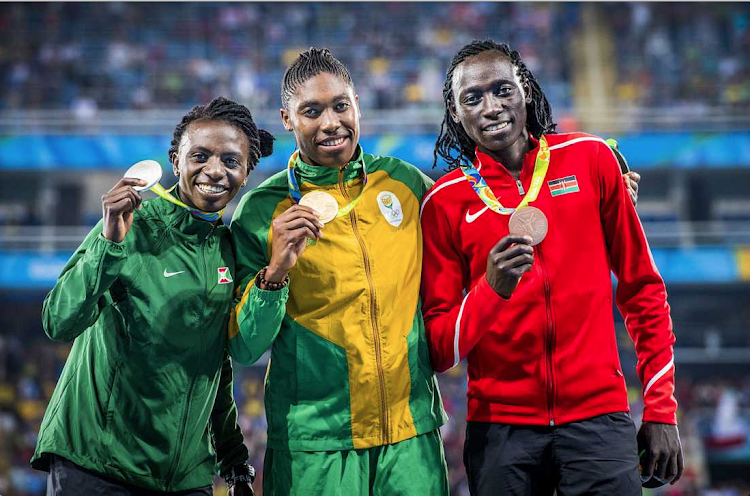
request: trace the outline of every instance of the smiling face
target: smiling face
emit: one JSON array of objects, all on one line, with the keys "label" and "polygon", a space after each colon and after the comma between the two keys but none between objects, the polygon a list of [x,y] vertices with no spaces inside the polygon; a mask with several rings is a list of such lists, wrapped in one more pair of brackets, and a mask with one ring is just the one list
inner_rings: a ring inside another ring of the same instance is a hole
[{"label": "smiling face", "polygon": [[359,139],[359,115],[358,99],[352,86],[336,75],[324,72],[310,78],[298,85],[293,97],[289,100],[287,108],[281,108],[282,121],[287,131],[293,131],[303,161],[308,164],[335,167],[346,165],[353,158]]},{"label": "smiling face", "polygon": [[448,107],[454,122],[460,122],[467,134],[476,144],[481,152],[496,154],[513,147],[525,147],[528,141],[526,126],[527,115],[526,104],[530,102],[530,88],[522,84],[509,58],[496,51],[487,51],[468,58],[456,67],[452,78],[453,102]]},{"label": "smiling face", "polygon": [[247,177],[249,142],[244,133],[231,124],[221,121],[198,121],[190,124],[184,131],[177,154],[173,161],[173,169],[179,180],[180,197],[187,204],[202,211],[215,212],[223,209],[238,192]]}]

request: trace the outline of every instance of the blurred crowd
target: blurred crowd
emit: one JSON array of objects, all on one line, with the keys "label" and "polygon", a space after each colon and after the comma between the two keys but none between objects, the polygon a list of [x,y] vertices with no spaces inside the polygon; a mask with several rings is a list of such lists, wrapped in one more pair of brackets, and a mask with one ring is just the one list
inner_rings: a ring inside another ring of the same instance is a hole
[{"label": "blurred crowd", "polygon": [[[422,2],[364,3],[195,3],[173,3],[79,3],[4,4],[0,12],[0,109],[71,109],[83,118],[103,109],[185,108],[223,93],[256,109],[276,109],[279,105],[279,85],[285,68],[299,52],[312,45],[328,47],[350,67],[364,109],[386,109],[441,105],[445,70],[458,48],[473,39],[491,37],[517,48],[555,106],[570,108],[576,56],[574,38],[587,28],[582,24],[581,3],[426,3]],[[654,3],[620,3],[595,6],[615,48],[615,58],[609,61],[617,72],[615,96],[621,103],[667,107],[677,105],[750,104],[750,62],[745,55],[750,49],[750,6],[744,4]]]},{"label": "blurred crowd", "polygon": [[[737,462],[743,460],[746,465],[750,459],[748,416],[750,409],[750,378],[745,374],[734,380],[725,378],[720,381],[709,377],[694,378],[683,367],[679,377],[677,395],[680,406],[678,417],[685,456],[685,471],[680,483],[657,492],[645,493],[663,496],[737,496],[747,494],[750,486],[740,479]],[[52,342],[37,334],[11,334],[0,334],[0,444],[5,448],[0,451],[0,494],[7,496],[42,496],[45,490],[46,473],[31,469],[28,463],[33,451],[41,419],[71,345]],[[442,429],[451,484],[451,494],[455,496],[469,496],[462,459],[466,406],[466,372],[463,364],[439,376],[442,396],[450,419]],[[263,402],[264,366],[245,367],[235,364],[235,398],[240,416],[239,422],[251,455],[251,463],[258,469],[259,477],[255,485],[260,495],[266,426]],[[630,380],[631,415],[638,423],[642,412],[640,387],[637,380]],[[215,496],[226,496],[224,483],[216,479]],[[624,359],[624,370],[634,367],[634,362]],[[627,349],[623,355],[629,356],[633,352]]]}]

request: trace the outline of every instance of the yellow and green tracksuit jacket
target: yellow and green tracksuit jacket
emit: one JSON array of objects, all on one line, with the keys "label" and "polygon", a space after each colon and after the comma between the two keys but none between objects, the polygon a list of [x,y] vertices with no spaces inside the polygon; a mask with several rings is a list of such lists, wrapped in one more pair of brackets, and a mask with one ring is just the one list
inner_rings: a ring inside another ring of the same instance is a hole
[{"label": "yellow and green tracksuit jacket", "polygon": [[[438,428],[446,419],[427,348],[419,298],[422,257],[422,237],[419,216],[420,202],[432,182],[413,166],[398,159],[363,154],[360,147],[357,158],[342,169],[308,165],[298,158],[295,168],[302,194],[321,189],[332,195],[343,208],[362,191],[362,166],[367,168],[367,185],[357,205],[346,215],[335,219],[324,226],[322,239],[307,246],[290,273],[290,286],[279,291],[261,291],[254,283],[257,272],[271,261],[271,221],[294,204],[288,193],[286,171],[277,174],[243,197],[230,226],[237,254],[238,298],[230,320],[229,349],[235,360],[247,364],[256,361],[272,342],[271,357],[266,379],[265,400],[268,423],[268,446],[274,449],[313,451],[361,449],[399,442]],[[256,315],[274,315],[273,307],[280,308],[274,321],[258,319]]]}]

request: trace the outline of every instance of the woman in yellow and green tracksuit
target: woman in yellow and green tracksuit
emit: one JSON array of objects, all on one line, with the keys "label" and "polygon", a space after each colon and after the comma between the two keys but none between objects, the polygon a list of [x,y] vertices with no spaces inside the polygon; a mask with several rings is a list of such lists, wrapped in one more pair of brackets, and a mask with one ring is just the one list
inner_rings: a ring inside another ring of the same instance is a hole
[{"label": "woman in yellow and green tracksuit", "polygon": [[[359,109],[348,70],[326,50],[309,49],[288,68],[284,78],[282,119],[286,129],[294,132],[300,151],[292,156],[288,170],[274,175],[242,199],[230,227],[237,252],[237,271],[241,291],[230,322],[229,351],[236,360],[252,364],[272,344],[265,397],[268,426],[268,445],[264,469],[264,495],[359,495],[373,494],[435,496],[448,495],[447,472],[438,428],[446,420],[436,380],[430,364],[419,300],[422,247],[419,206],[432,182],[411,165],[397,159],[366,154],[359,146]],[[315,210],[305,206],[309,192],[325,199]],[[266,310],[281,303],[287,306],[271,321]]]},{"label": "woman in yellow and green tracksuit", "polygon": [[103,198],[104,217],[72,256],[43,305],[43,324],[48,337],[60,341],[75,341],[44,417],[31,466],[49,471],[48,496],[176,493],[193,496],[211,494],[217,459],[234,496],[252,494],[247,457],[232,395],[232,370],[226,348],[226,325],[233,297],[234,252],[228,230],[220,218],[225,205],[234,197],[261,156],[270,155],[273,137],[255,127],[249,109],[220,97],[205,106],[196,107],[177,125],[169,155],[179,182],[173,195],[142,202],[135,186],[145,186],[145,181],[124,177]]}]

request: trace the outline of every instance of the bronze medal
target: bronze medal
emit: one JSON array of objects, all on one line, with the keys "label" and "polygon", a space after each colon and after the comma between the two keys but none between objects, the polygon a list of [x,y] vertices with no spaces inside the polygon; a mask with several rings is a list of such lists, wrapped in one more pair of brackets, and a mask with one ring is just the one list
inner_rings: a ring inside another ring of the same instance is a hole
[{"label": "bronze medal", "polygon": [[528,206],[515,211],[510,218],[509,223],[509,230],[510,234],[519,235],[529,235],[532,239],[532,246],[539,244],[545,237],[548,231],[548,223],[546,217],[540,209],[534,207]]},{"label": "bronze medal", "polygon": [[307,193],[303,196],[299,202],[300,205],[309,207],[317,212],[319,220],[324,224],[325,224],[336,218],[338,211],[338,205],[334,197],[323,191],[318,190]]}]

